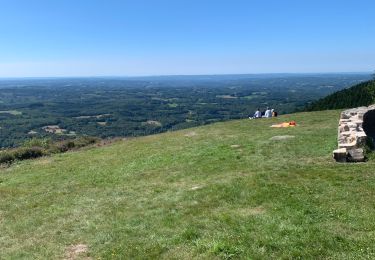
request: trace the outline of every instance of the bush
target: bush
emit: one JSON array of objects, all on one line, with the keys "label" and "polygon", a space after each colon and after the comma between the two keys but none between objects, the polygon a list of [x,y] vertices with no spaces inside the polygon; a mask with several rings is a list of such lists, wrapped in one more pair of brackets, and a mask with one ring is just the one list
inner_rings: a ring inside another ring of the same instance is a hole
[{"label": "bush", "polygon": [[70,150],[81,148],[89,145],[98,142],[99,138],[91,137],[79,137],[75,139],[74,139],[57,142],[50,145],[48,149],[48,153],[61,153],[66,152]]},{"label": "bush", "polygon": [[76,139],[75,138],[74,143],[76,148],[78,148],[90,145],[91,144],[97,143],[100,139],[95,137],[80,137]]},{"label": "bush", "polygon": [[8,151],[3,151],[1,152],[0,153],[0,164],[10,163],[14,161],[15,159],[14,154],[12,152]]},{"label": "bush", "polygon": [[71,141],[63,141],[58,143],[57,142],[55,147],[56,147],[58,152],[65,152],[74,148],[75,146],[74,142],[70,140]]},{"label": "bush", "polygon": [[50,138],[33,138],[26,141],[22,144],[22,147],[26,147],[28,148],[35,147],[39,147],[47,149],[50,145],[52,141]]},{"label": "bush", "polygon": [[22,160],[36,158],[43,156],[45,154],[42,148],[38,147],[32,147],[28,148],[24,147],[19,147],[21,148],[17,148],[0,152],[0,164],[11,163],[16,160]]},{"label": "bush", "polygon": [[20,147],[22,148],[18,148],[13,151],[14,157],[15,159],[22,160],[36,158],[40,157],[44,155],[43,149],[39,147],[29,147],[31,148],[24,147]]},{"label": "bush", "polygon": [[6,150],[0,152],[0,164],[11,163],[16,160],[23,160],[37,158],[42,156],[51,154],[56,153],[62,153],[77,148],[81,148],[89,145],[98,142],[99,138],[91,137],[79,137],[79,138],[52,143],[51,139],[42,139],[34,138],[25,142],[22,147]]}]

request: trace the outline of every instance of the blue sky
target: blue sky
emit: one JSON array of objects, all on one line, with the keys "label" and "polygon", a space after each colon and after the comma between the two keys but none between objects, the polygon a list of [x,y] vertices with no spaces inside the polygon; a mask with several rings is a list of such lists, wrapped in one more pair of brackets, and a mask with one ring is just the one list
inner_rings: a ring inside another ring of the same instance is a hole
[{"label": "blue sky", "polygon": [[0,77],[59,76],[113,76],[191,74],[273,73],[284,72],[346,72],[369,71],[375,69],[375,1],[371,0],[196,0],[32,0],[0,0]]}]

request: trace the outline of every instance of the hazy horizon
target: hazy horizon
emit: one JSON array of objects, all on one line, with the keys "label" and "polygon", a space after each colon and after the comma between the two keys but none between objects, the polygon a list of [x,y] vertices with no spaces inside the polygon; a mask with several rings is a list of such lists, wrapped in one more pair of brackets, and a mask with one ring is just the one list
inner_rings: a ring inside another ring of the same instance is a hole
[{"label": "hazy horizon", "polygon": [[295,76],[318,75],[353,75],[359,74],[370,75],[374,73],[373,71],[355,71],[351,72],[281,72],[259,73],[232,73],[228,74],[224,73],[220,74],[174,74],[152,75],[94,75],[72,76],[34,76],[4,77],[0,76],[0,80],[17,79],[81,79],[79,78],[85,79],[89,78],[108,79],[114,78],[115,79],[121,79],[144,78],[152,78],[183,77],[209,77],[242,76],[255,76],[259,77],[276,76]]}]

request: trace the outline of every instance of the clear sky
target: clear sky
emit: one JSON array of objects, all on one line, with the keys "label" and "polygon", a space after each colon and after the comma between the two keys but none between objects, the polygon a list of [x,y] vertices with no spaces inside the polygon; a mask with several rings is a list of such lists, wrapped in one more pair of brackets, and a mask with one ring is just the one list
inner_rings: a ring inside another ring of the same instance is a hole
[{"label": "clear sky", "polygon": [[143,75],[258,73],[288,72],[347,72],[372,71],[375,67],[375,0],[369,0],[0,0],[0,77],[37,76],[120,76]]}]

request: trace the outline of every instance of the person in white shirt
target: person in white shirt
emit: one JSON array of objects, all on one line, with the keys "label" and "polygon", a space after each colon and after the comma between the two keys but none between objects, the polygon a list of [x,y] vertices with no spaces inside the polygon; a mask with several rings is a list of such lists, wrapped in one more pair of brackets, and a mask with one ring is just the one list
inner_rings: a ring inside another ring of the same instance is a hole
[{"label": "person in white shirt", "polygon": [[270,108],[266,108],[268,109],[265,111],[265,117],[268,118],[272,117],[272,113]]},{"label": "person in white shirt", "polygon": [[256,109],[258,110],[256,111],[253,118],[258,119],[258,118],[262,118],[262,113],[261,115],[260,109]]}]

